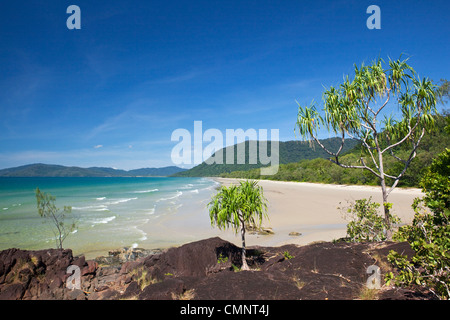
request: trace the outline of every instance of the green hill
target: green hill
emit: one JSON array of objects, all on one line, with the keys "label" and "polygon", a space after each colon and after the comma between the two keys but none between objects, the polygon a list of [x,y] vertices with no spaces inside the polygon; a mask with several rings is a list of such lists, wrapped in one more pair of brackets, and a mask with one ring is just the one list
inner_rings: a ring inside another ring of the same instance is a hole
[{"label": "green hill", "polygon": [[88,168],[74,167],[70,167],[58,165],[40,164],[31,164],[22,166],[0,170],[0,176],[9,177],[124,177],[147,176],[168,176],[178,172],[186,170],[178,167],[172,166],[160,168],[146,168],[131,170],[129,171],[111,168],[101,167],[92,167]]},{"label": "green hill", "polygon": [[[194,177],[207,176],[218,176],[236,171],[245,171],[260,168],[266,166],[262,164],[258,156],[256,164],[250,164],[249,140],[245,142],[219,150],[212,157],[217,157],[218,153],[222,153],[223,164],[208,164],[204,162],[189,170],[172,175],[174,176]],[[279,142],[279,163],[284,164],[301,161],[307,159],[326,158],[328,154],[315,143],[312,148],[308,143],[297,141],[288,141],[284,142]],[[336,138],[328,138],[320,141],[327,147],[333,149],[337,149],[340,144],[340,139]],[[237,164],[237,154],[238,146],[242,146],[243,143],[245,147],[245,164]],[[225,164],[226,154],[231,151],[230,147],[234,149],[234,159],[233,164]],[[350,150],[357,145],[357,140],[348,140],[345,144],[343,152]],[[270,157],[271,143],[269,140],[267,143],[267,156]],[[257,143],[257,156],[259,153],[259,147]]]},{"label": "green hill", "polygon": [[[317,182],[321,183],[344,184],[375,185],[379,184],[378,179],[372,174],[366,170],[360,169],[344,169],[330,162],[326,154],[325,156],[307,160],[307,159],[290,163],[281,164],[277,173],[271,176],[262,176],[259,169],[242,170],[220,174],[221,177],[255,179],[266,179],[284,181]],[[429,166],[435,156],[443,151],[446,147],[450,146],[450,135],[448,131],[450,127],[450,114],[445,114],[436,116],[435,131],[425,134],[417,151],[417,156],[411,163],[402,179],[400,181],[398,186],[407,187],[417,187],[423,173],[423,170]],[[403,169],[403,164],[391,157],[385,157],[385,163],[386,173],[395,175]],[[357,163],[362,154],[359,146],[357,143],[354,148],[346,154],[339,160],[343,163]],[[402,145],[394,150],[396,155],[405,159],[411,151],[408,145]],[[365,162],[370,164],[370,159]]]}]

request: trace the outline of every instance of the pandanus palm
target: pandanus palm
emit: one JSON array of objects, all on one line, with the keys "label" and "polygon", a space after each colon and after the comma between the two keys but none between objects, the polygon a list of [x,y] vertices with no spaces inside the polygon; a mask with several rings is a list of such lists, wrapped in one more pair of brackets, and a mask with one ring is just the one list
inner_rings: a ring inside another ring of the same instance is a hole
[{"label": "pandanus palm", "polygon": [[242,241],[242,270],[249,270],[246,258],[245,231],[247,226],[260,226],[263,218],[267,218],[267,201],[263,194],[263,188],[255,181],[250,181],[241,181],[239,185],[232,185],[228,187],[222,186],[218,192],[208,204],[211,223],[212,226],[216,226],[220,229],[226,229],[231,227],[237,234],[240,230]]},{"label": "pandanus palm", "polygon": [[[299,106],[296,127],[304,140],[314,141],[330,155],[330,161],[344,168],[354,168],[367,170],[379,178],[384,206],[385,221],[388,228],[386,235],[389,240],[391,235],[388,197],[405,173],[412,160],[415,158],[417,149],[427,129],[432,128],[434,121],[433,116],[436,112],[436,97],[437,89],[428,78],[419,79],[412,67],[407,64],[407,60],[390,60],[386,70],[383,66],[383,61],[380,59],[367,66],[363,65],[359,68],[355,66],[355,75],[352,81],[347,76],[339,87],[332,87],[323,93],[323,116],[319,113],[314,103],[310,106]],[[346,138],[356,139],[360,141],[364,155],[359,160],[359,164],[343,164],[340,159]],[[341,138],[341,143],[336,151],[327,149],[318,139],[318,130],[323,127],[332,132]],[[397,172],[388,174],[384,165],[384,156],[391,156],[402,164],[402,168]],[[401,115],[396,118],[384,115],[384,121],[380,118],[391,99],[398,105]],[[402,158],[396,154],[400,145],[409,146],[409,154]]]}]

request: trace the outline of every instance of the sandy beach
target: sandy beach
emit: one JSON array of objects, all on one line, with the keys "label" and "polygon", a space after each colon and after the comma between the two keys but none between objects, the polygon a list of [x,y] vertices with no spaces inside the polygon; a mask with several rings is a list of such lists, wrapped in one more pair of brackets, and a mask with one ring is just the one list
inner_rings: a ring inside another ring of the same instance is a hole
[{"label": "sandy beach", "polygon": [[[263,187],[264,194],[268,201],[268,212],[269,220],[263,220],[263,227],[272,228],[274,234],[266,235],[246,233],[246,246],[278,246],[286,244],[304,245],[317,241],[331,241],[345,236],[348,221],[344,219],[342,211],[337,208],[348,206],[348,201],[372,197],[372,200],[381,203],[381,191],[379,187],[334,185],[307,183],[260,180],[258,184]],[[146,235],[144,240],[139,241],[138,247],[148,249],[162,249],[180,246],[187,243],[213,237],[219,237],[238,246],[242,246],[240,234],[235,234],[233,230],[221,230],[211,226],[207,204],[218,190],[210,188],[204,193],[187,193],[192,199],[185,201],[170,212],[139,226],[140,230]],[[403,223],[408,223],[412,221],[414,213],[411,207],[414,198],[423,196],[420,189],[406,189],[396,188],[390,195],[389,201],[393,203],[393,213],[400,217]],[[79,252],[90,258],[107,254],[106,247],[93,250]],[[231,179],[211,177],[220,184],[227,185],[240,182],[238,179]],[[293,232],[301,234],[294,236],[289,234]],[[117,249],[116,246],[109,249]]]},{"label": "sandy beach", "polygon": [[[317,241],[331,241],[345,236],[347,223],[338,207],[344,207],[348,205],[347,201],[353,201],[359,199],[372,197],[372,201],[382,203],[381,188],[372,186],[353,186],[318,184],[312,183],[260,180],[259,185],[263,187],[264,194],[268,201],[268,211],[269,221],[263,221],[263,226],[272,228],[275,234],[271,235],[247,235],[246,239],[247,245],[276,246],[290,243],[302,245]],[[400,217],[403,223],[409,223],[413,220],[414,212],[411,207],[414,198],[424,196],[420,189],[410,188],[395,188],[390,195],[389,201],[393,203],[393,213]],[[234,183],[238,183],[238,179],[213,178],[225,186]],[[228,240],[240,245],[240,237],[236,236],[230,238],[228,233],[220,235]],[[301,236],[289,236],[290,232],[299,232]]]},{"label": "sandy beach", "polygon": [[[280,246],[286,244],[304,245],[317,241],[331,241],[345,236],[348,221],[343,218],[343,211],[337,208],[348,206],[348,201],[372,197],[372,200],[381,203],[381,192],[380,187],[333,185],[298,182],[291,182],[260,180],[259,185],[263,186],[264,194],[268,201],[268,212],[269,220],[263,220],[263,227],[271,228],[275,234],[265,235],[246,233],[246,246]],[[207,205],[213,195],[218,191],[213,187],[199,193],[186,193],[188,198],[173,207],[172,211],[150,220],[138,227],[146,237],[138,241],[137,247],[148,249],[163,249],[180,246],[187,243],[217,236],[238,246],[242,245],[240,234],[236,235],[232,229],[222,230],[211,226]],[[393,212],[402,219],[402,223],[408,223],[412,221],[414,214],[411,205],[414,199],[423,195],[420,189],[405,189],[397,188],[391,193],[389,201],[393,203]],[[107,254],[107,246],[100,247],[96,245],[95,249],[76,251],[84,254],[90,258]],[[239,182],[239,179],[211,178],[222,185],[228,185]],[[120,246],[112,246],[108,249],[116,249]],[[293,232],[301,235],[288,235]],[[71,245],[69,237],[68,245]]]}]

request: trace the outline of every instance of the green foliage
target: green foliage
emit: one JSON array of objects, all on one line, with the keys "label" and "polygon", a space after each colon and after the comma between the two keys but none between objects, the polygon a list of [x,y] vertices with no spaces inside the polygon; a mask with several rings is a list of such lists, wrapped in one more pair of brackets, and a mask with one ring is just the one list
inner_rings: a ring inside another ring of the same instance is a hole
[{"label": "green foliage", "polygon": [[441,104],[446,104],[448,101],[450,97],[450,81],[449,81],[445,79],[440,79],[440,84],[437,92],[438,100]]},{"label": "green foliage", "polygon": [[247,225],[252,226],[259,226],[263,218],[267,218],[267,201],[264,197],[262,187],[258,185],[256,181],[250,181],[241,181],[239,185],[232,185],[228,187],[222,186],[217,193],[208,204],[210,216],[211,224],[221,229],[226,229],[231,227],[236,233]]},{"label": "green foliage", "polygon": [[[347,240],[353,242],[360,242],[381,241],[386,240],[386,230],[388,227],[384,218],[378,214],[378,209],[380,208],[380,204],[371,201],[371,198],[367,199],[363,199],[357,200],[345,208],[340,208],[341,210],[345,210],[345,218],[351,221],[347,225]],[[400,223],[400,219],[396,216],[391,214],[391,218],[390,221],[394,224]],[[386,204],[389,208],[393,207],[391,203]]]},{"label": "green foliage", "polygon": [[239,267],[232,263],[232,265],[231,263],[234,272],[240,272],[241,270]]},{"label": "green foliage", "polygon": [[263,194],[263,188],[255,181],[241,181],[239,185],[232,185],[228,187],[222,186],[217,193],[208,204],[211,225],[216,226],[220,229],[226,229],[231,227],[236,233],[240,230],[242,239],[242,268],[247,271],[248,267],[246,260],[245,237],[245,231],[247,227],[254,227],[258,228],[261,224],[263,218],[268,218],[267,213],[267,201]]},{"label": "green foliage", "polygon": [[57,248],[63,249],[62,243],[68,235],[76,228],[76,224],[74,222],[67,226],[64,222],[66,215],[71,213],[71,206],[64,206],[63,210],[56,208],[55,203],[56,198],[50,194],[42,192],[37,188],[35,192],[36,194],[38,212],[41,217],[49,219],[51,221],[55,228],[54,232],[57,239]]},{"label": "green foliage", "polygon": [[284,254],[283,255],[286,260],[289,260],[295,257],[293,256],[287,251],[286,251],[282,253]]},{"label": "green foliage", "polygon": [[[378,178],[384,204],[386,203],[389,195],[403,177],[412,160],[416,157],[418,147],[425,133],[431,131],[435,123],[437,87],[427,78],[420,79],[412,67],[407,64],[407,60],[390,60],[386,64],[381,58],[368,65],[363,64],[358,68],[355,64],[353,80],[346,76],[343,83],[338,86],[333,86],[323,92],[323,103],[322,112],[317,111],[315,103],[310,106],[299,106],[297,120],[297,127],[302,139],[308,141],[315,141],[330,155],[330,161],[344,168],[359,169],[366,170]],[[357,161],[349,164],[342,162],[342,148],[349,137],[361,141],[361,155]],[[322,127],[341,138],[342,143],[338,149],[332,150],[325,147],[318,142],[317,134]],[[379,118],[383,113],[385,108],[391,100],[395,100],[401,115],[395,117],[385,115],[384,120]],[[396,171],[390,174],[386,170],[385,160],[391,157],[400,163]],[[390,228],[390,214],[388,208],[384,207],[384,218],[386,222],[388,239],[391,239]],[[404,157],[400,157],[395,149],[401,145],[408,147],[409,153]]]},{"label": "green foliage", "polygon": [[186,170],[178,167],[172,166],[160,168],[146,168],[130,170],[129,171],[103,167],[92,167],[88,168],[72,167],[68,167],[59,165],[37,164],[31,164],[17,167],[4,169],[0,170],[0,176],[9,177],[125,177],[148,176],[168,176]]},{"label": "green foliage", "polygon": [[[238,171],[221,174],[221,177],[233,178],[256,179],[266,179],[284,181],[313,182],[322,183],[339,184],[376,185],[380,184],[378,178],[366,170],[358,169],[343,168],[335,165],[330,165],[330,161],[322,158],[315,158],[317,159],[305,160],[293,163],[280,164],[277,174],[270,176],[261,176],[259,169],[243,171]],[[450,145],[450,135],[446,131],[446,126],[450,127],[450,116],[447,112],[442,115],[435,116],[435,129],[431,132],[423,137],[420,146],[417,151],[417,155],[410,164],[401,181],[399,181],[398,186],[403,187],[419,187],[420,179],[424,174],[426,169],[432,162],[433,158],[443,151],[446,147]],[[356,163],[363,152],[360,146],[356,145],[353,149],[342,156],[340,161],[345,164]],[[403,164],[394,158],[388,157],[384,163],[386,172],[391,175],[400,170]],[[406,146],[401,145],[395,148],[395,153],[401,158],[406,158],[409,152]]]},{"label": "green foliage", "polygon": [[415,253],[411,259],[392,250],[388,257],[389,261],[395,265],[400,272],[396,275],[389,273],[386,281],[398,285],[406,285],[417,284],[428,288],[440,299],[450,299],[450,171],[450,148],[446,150],[438,156],[427,170],[421,182],[425,197],[415,200],[412,206],[415,211],[415,217],[411,225],[401,227],[396,235],[395,239],[408,242]]},{"label": "green foliage", "polygon": [[228,257],[222,255],[222,253],[220,254],[219,255],[217,262],[219,264],[228,262]]},{"label": "green foliage", "polygon": [[[249,141],[244,142],[245,154],[244,158],[245,164],[237,164],[237,155],[238,145],[231,146],[217,151],[215,157],[217,153],[222,153],[223,157],[223,164],[214,163],[212,164],[202,163],[189,170],[172,175],[174,176],[197,177],[204,176],[208,177],[225,175],[237,171],[242,171],[254,170],[259,177],[259,168],[265,166],[260,162],[259,155],[259,144],[257,144],[257,153],[258,155],[256,164],[250,164],[249,157]],[[279,164],[286,164],[296,162],[306,159],[326,158],[327,153],[316,144],[312,144],[312,148],[306,143],[298,141],[289,141],[283,142],[279,141]],[[338,147],[340,143],[339,139],[335,138],[321,140],[322,145],[332,148]],[[357,144],[357,140],[349,139],[343,149],[343,152],[347,152]],[[234,148],[234,160],[232,164],[225,163],[227,152],[231,152],[231,148]],[[267,156],[271,156],[271,141],[267,141]]]},{"label": "green foliage", "polygon": [[[419,79],[412,67],[407,64],[407,60],[390,60],[386,65],[381,58],[368,65],[354,66],[354,79],[346,77],[341,85],[337,87],[331,87],[323,93],[323,116],[317,110],[315,103],[310,106],[303,107],[299,105],[297,124],[298,130],[304,140],[315,139],[317,130],[323,127],[339,135],[346,133],[366,142],[365,148],[374,147],[378,142],[374,135],[377,131],[376,125],[379,121],[389,134],[389,143],[395,140],[400,141],[400,137],[406,136],[411,129],[416,130],[415,123],[420,122],[419,129],[432,123],[431,113],[435,111],[436,99],[436,87],[428,78]],[[398,121],[389,117],[381,121],[377,119],[380,111],[384,108],[391,97],[396,98],[403,117]],[[382,98],[387,99],[379,107],[377,103]],[[398,124],[395,131],[390,129],[395,128],[394,124]]]},{"label": "green foliage", "polygon": [[422,180],[421,185],[426,195],[423,199],[423,201],[428,208],[433,212],[436,220],[436,224],[440,224],[448,218],[448,213],[450,206],[450,149],[446,148],[440,155],[439,154],[425,173]]}]

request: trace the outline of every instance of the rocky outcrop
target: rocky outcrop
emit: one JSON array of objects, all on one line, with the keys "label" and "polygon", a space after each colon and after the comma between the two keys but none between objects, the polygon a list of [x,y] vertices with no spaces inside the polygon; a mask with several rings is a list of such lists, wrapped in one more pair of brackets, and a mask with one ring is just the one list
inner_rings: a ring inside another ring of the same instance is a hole
[{"label": "rocky outcrop", "polygon": [[130,261],[134,261],[140,258],[160,253],[163,251],[159,249],[154,249],[150,250],[139,248],[125,247],[123,248],[109,251],[107,256],[100,256],[95,258],[95,260],[99,265],[118,266],[126,262]]},{"label": "rocky outcrop", "polygon": [[[219,238],[210,238],[163,251],[130,254],[130,249],[119,250],[117,254],[109,254],[120,260],[87,260],[83,257],[73,257],[71,250],[52,250],[30,251],[11,249],[0,252],[0,299],[64,299],[71,300],[142,299],[162,300],[179,299],[243,299],[247,300],[282,299],[288,300],[307,299],[361,299],[366,283],[368,265],[380,265],[382,272],[387,272],[386,254],[393,248],[405,253],[411,250],[406,243],[373,243],[359,244],[323,242],[304,246],[288,245],[280,247],[253,247],[247,250],[248,260],[251,271],[239,271],[241,260],[241,248]],[[379,299],[419,299],[430,298],[426,294],[408,290],[384,287],[376,292]],[[80,289],[69,290],[66,286],[68,275],[66,271],[69,265],[77,265],[80,269]]]},{"label": "rocky outcrop", "polygon": [[0,252],[0,299],[16,300],[21,299],[32,299],[36,298],[47,299],[64,299],[69,291],[62,288],[69,274],[66,273],[68,265],[79,265],[82,274],[86,276],[95,272],[95,266],[90,262],[86,262],[84,258],[74,259],[71,250],[58,250],[54,249],[35,251],[28,251],[16,249],[11,249]]}]

